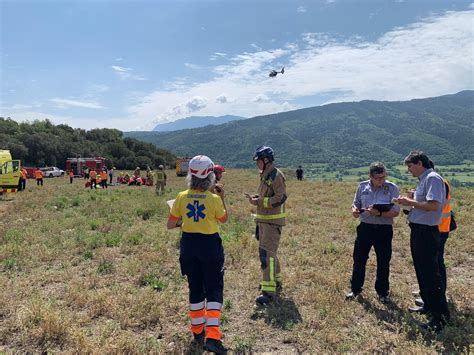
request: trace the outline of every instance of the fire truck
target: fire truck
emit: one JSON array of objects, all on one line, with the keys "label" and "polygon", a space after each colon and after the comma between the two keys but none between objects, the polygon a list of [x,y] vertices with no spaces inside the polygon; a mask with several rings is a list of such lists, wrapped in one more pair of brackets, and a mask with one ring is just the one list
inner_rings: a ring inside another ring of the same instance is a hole
[{"label": "fire truck", "polygon": [[75,176],[83,176],[83,173],[86,168],[97,170],[95,171],[101,170],[106,166],[106,162],[105,164],[106,159],[102,157],[96,157],[84,158],[81,157],[77,158],[67,158],[66,163],[66,171],[70,171],[72,170]]},{"label": "fire truck", "polygon": [[188,157],[184,157],[182,158],[177,158],[176,161],[176,175],[179,176],[186,176],[187,174],[189,165],[189,161],[192,159]]}]

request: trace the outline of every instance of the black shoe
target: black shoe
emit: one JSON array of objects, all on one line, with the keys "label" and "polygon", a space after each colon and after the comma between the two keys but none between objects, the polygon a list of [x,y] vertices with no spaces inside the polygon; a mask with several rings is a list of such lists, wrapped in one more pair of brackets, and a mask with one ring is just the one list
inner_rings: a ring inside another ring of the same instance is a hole
[{"label": "black shoe", "polygon": [[206,339],[206,342],[204,346],[204,350],[217,354],[227,354],[227,350],[223,345],[221,341],[213,339]]},{"label": "black shoe", "polygon": [[345,299],[348,300],[355,300],[360,293],[361,292],[356,292],[352,291],[350,292],[345,295]]},{"label": "black shoe", "polygon": [[272,295],[264,291],[263,291],[260,296],[256,298],[256,303],[262,305],[270,303],[272,300]]},{"label": "black shoe", "polygon": [[426,323],[421,325],[421,328],[427,331],[432,331],[437,333],[439,332],[445,327],[446,323],[440,320],[434,320],[434,319]]},{"label": "black shoe", "polygon": [[424,301],[420,298],[416,298],[415,301],[415,303],[417,306],[424,307]]},{"label": "black shoe", "polygon": [[390,302],[390,298],[388,294],[386,295],[382,295],[378,294],[377,297],[380,302],[386,304]]},{"label": "black shoe", "polygon": [[203,330],[200,334],[193,333],[194,341],[196,343],[202,345],[204,344],[205,335],[205,331]]},{"label": "black shoe", "polygon": [[278,294],[282,293],[283,289],[282,282],[276,282],[276,293]]},{"label": "black shoe", "polygon": [[424,307],[420,306],[415,306],[413,307],[409,307],[408,310],[410,313],[414,313],[427,314],[428,312]]}]

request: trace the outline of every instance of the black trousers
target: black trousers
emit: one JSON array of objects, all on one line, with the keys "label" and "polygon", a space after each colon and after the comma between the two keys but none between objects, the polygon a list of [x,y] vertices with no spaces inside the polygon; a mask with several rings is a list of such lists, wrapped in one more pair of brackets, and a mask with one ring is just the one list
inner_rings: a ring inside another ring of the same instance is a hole
[{"label": "black trousers", "polygon": [[38,187],[39,185],[43,186],[43,179],[36,179],[37,185]]},{"label": "black trousers", "polygon": [[444,291],[445,292],[446,292],[447,286],[447,275],[444,258],[445,245],[449,236],[449,232],[440,232],[440,239],[438,251],[438,262],[439,270],[441,277],[442,284]]},{"label": "black trousers", "polygon": [[21,191],[26,189],[26,179],[21,178],[20,181],[18,191]]},{"label": "black trousers", "polygon": [[432,226],[410,223],[411,233],[411,238],[410,242],[412,257],[419,286],[420,291],[420,295],[424,302],[425,309],[428,310],[436,321],[449,318],[449,312],[441,275],[439,269],[438,258],[440,238],[438,226]]},{"label": "black trousers", "polygon": [[189,288],[189,303],[197,303],[201,302],[205,299],[209,302],[223,302],[224,272],[224,252],[221,239],[218,233],[210,235],[195,233],[189,233],[183,232],[180,244],[180,264],[182,274],[187,276]]},{"label": "black trousers", "polygon": [[392,251],[392,246],[393,230],[392,225],[380,225],[360,223],[357,229],[357,236],[354,247],[353,258],[354,261],[351,282],[351,288],[354,293],[361,293],[364,284],[366,265],[372,245],[375,251],[377,262],[377,267],[375,289],[378,294],[382,296],[388,295],[389,291],[389,277],[390,263]]}]

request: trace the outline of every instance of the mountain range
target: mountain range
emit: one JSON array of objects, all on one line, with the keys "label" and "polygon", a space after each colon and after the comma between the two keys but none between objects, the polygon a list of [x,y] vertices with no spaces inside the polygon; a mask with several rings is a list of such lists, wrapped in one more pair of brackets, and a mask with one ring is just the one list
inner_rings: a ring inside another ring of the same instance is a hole
[{"label": "mountain range", "polygon": [[366,101],[337,103],[256,117],[217,125],[165,133],[155,132],[126,132],[126,136],[152,143],[161,148],[168,149],[178,155],[191,156],[201,154],[209,155],[215,162],[231,167],[253,167],[252,155],[256,147],[263,144],[273,147],[278,165],[292,167],[302,164],[326,163],[336,167],[355,167],[367,165],[374,161],[382,161],[388,163],[400,163],[410,150],[420,149],[426,152],[436,164],[457,164],[474,157],[474,91],[469,90],[450,95],[406,101]]},{"label": "mountain range", "polygon": [[246,119],[244,117],[229,115],[223,116],[194,116],[188,117],[171,122],[163,123],[156,125],[153,131],[162,132],[176,131],[177,130],[185,129],[202,127],[210,125],[217,125],[222,124],[236,120]]}]

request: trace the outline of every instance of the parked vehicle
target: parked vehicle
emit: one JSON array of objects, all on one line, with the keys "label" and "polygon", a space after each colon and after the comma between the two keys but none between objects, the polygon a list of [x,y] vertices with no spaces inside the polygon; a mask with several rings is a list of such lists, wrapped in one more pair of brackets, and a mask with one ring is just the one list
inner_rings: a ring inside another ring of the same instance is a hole
[{"label": "parked vehicle", "polygon": [[101,157],[90,157],[88,158],[68,158],[66,161],[66,171],[71,171],[72,170],[75,176],[83,176],[83,171],[84,173],[85,168],[91,169],[92,168],[97,171],[101,170],[106,166],[105,162],[105,158]]},{"label": "parked vehicle", "polygon": [[177,158],[176,161],[176,175],[179,176],[186,176],[187,174],[189,165],[189,161],[192,159],[188,157],[184,157],[182,158]]},{"label": "parked vehicle", "polygon": [[18,190],[19,186],[21,171],[21,160],[13,160],[11,154],[9,150],[0,150],[0,194],[8,192],[15,192]]},{"label": "parked vehicle", "polygon": [[45,167],[39,169],[43,172],[43,176],[46,177],[53,177],[64,176],[65,173],[64,170],[62,170],[56,167]]}]

